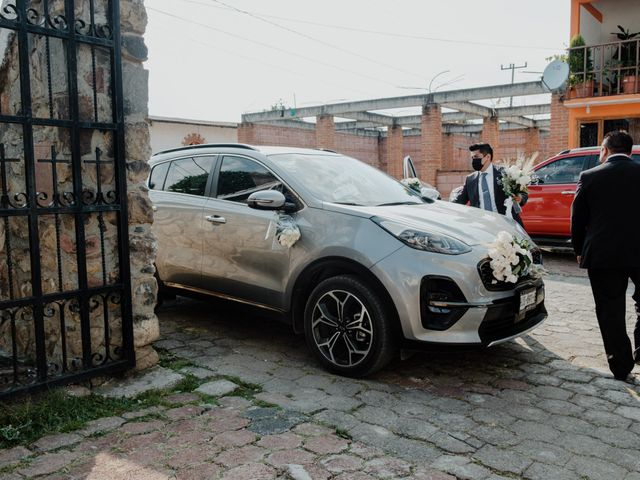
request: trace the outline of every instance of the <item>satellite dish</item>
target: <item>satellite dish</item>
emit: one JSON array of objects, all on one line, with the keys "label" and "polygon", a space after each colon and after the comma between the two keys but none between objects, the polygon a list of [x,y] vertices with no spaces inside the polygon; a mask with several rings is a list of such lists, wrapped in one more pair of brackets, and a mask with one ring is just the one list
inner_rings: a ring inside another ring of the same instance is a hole
[{"label": "satellite dish", "polygon": [[569,75],[569,65],[565,62],[561,60],[554,60],[544,69],[542,80],[543,84],[551,91],[557,91],[563,87]]}]

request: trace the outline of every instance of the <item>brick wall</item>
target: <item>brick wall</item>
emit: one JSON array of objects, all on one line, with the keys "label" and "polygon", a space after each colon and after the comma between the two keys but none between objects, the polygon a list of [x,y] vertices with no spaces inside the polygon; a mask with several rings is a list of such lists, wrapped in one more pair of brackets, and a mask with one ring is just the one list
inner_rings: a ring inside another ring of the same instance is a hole
[{"label": "brick wall", "polygon": [[316,120],[316,126],[315,130],[316,138],[315,148],[323,148],[331,150],[336,150],[336,134],[334,120],[333,116],[329,115],[319,115]]},{"label": "brick wall", "polygon": [[271,126],[272,125],[240,124],[238,128],[238,142],[256,145],[287,146],[305,148],[316,148],[316,134],[314,130],[310,130],[298,128]]},{"label": "brick wall", "polygon": [[449,199],[450,192],[455,188],[464,184],[465,178],[471,171],[440,171],[437,176],[437,187],[441,195],[442,199],[447,200]]},{"label": "brick wall", "polygon": [[489,143],[494,150],[494,156],[498,157],[500,150],[500,141],[499,123],[498,118],[483,118],[483,129],[481,135],[481,141],[484,143]]},{"label": "brick wall", "polygon": [[370,137],[358,136],[346,133],[336,133],[336,143],[335,150],[345,155],[358,159],[381,169],[380,140],[376,137]]},{"label": "brick wall", "polygon": [[421,124],[422,133],[421,140],[421,144],[422,158],[424,162],[421,169],[418,169],[419,177],[430,184],[435,184],[437,181],[437,172],[443,168],[443,144],[441,107],[438,105],[428,105],[423,108]]},{"label": "brick wall", "polygon": [[387,165],[386,170],[388,174],[398,179],[402,178],[402,169],[403,149],[403,133],[401,127],[391,127],[388,129],[387,144]]},{"label": "brick wall", "polygon": [[468,148],[471,144],[480,142],[480,135],[472,134],[445,134],[444,137],[446,140],[443,146],[444,157],[443,168],[444,171],[457,171],[455,170],[467,171],[470,167],[470,153]]},{"label": "brick wall", "polygon": [[564,107],[561,96],[558,94],[553,94],[551,101],[551,132],[550,137],[548,140],[548,147],[549,151],[556,153],[569,148],[569,113],[568,109]]},{"label": "brick wall", "polygon": [[[335,151],[358,159],[378,168],[398,178],[402,177],[402,160],[407,154],[411,157],[421,178],[437,187],[444,198],[448,198],[449,192],[464,181],[464,177],[471,172],[468,146],[485,139],[479,134],[441,134],[440,146],[442,163],[440,168],[434,168],[434,155],[424,155],[431,150],[425,150],[438,142],[425,143],[421,136],[402,136],[402,130],[398,127],[390,137],[367,137],[341,132],[334,132]],[[238,142],[260,145],[271,145],[316,148],[319,137],[315,130],[254,124],[240,124],[238,128]],[[514,159],[519,152],[530,156],[537,145],[539,153],[537,160],[539,162],[558,152],[552,145],[553,135],[533,129],[520,129],[522,130],[499,131],[497,139],[498,149],[496,156],[497,161],[503,158]],[[389,163],[390,150],[394,152],[395,158],[392,170]],[[495,144],[495,130],[490,130],[493,136]],[[495,123],[489,127],[494,129]]]}]

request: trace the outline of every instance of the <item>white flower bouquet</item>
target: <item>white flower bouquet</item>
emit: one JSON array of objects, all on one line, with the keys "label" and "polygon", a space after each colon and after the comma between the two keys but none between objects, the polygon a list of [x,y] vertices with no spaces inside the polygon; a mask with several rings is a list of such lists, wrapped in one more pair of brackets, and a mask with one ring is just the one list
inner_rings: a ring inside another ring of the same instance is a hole
[{"label": "white flower bouquet", "polygon": [[[508,162],[504,169],[500,183],[507,198],[504,204],[506,208],[506,215],[512,218],[511,210],[514,206],[512,196],[520,196],[525,193],[528,193],[528,187],[531,183],[533,178],[533,172],[532,167],[535,163],[537,156],[537,152],[528,158],[520,156],[513,162]],[[518,213],[520,212],[520,206],[516,204],[515,208]]]},{"label": "white flower bouquet", "polygon": [[279,244],[286,248],[290,248],[301,238],[301,232],[294,219],[290,215],[282,214],[278,214],[277,217],[275,237]]},{"label": "white flower bouquet", "polygon": [[494,279],[492,283],[504,282],[511,283],[517,283],[518,279],[522,277],[529,276],[536,278],[544,274],[544,270],[541,265],[534,264],[532,256],[530,251],[531,245],[529,241],[525,239],[519,239],[505,231],[498,232],[496,240],[488,245],[489,249],[490,266],[493,274]]},{"label": "white flower bouquet", "polygon": [[422,187],[421,183],[419,179],[414,177],[409,177],[411,178],[405,178],[401,180],[401,183],[407,187],[419,193],[421,193],[421,187]]}]

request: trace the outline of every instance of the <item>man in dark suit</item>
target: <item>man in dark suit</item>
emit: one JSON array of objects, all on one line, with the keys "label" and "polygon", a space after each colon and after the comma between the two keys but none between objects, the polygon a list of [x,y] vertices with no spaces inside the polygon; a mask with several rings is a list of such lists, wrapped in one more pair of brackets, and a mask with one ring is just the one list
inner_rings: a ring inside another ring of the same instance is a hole
[{"label": "man in dark suit", "polygon": [[[463,187],[450,201],[461,204],[469,204],[474,207],[503,214],[507,213],[504,203],[507,198],[500,183],[503,173],[502,169],[496,167],[493,163],[493,149],[488,143],[471,145],[469,149],[472,153],[471,162],[475,172],[467,176]],[[522,197],[513,196],[514,204],[512,215],[515,220],[522,225],[522,221],[519,215],[521,208],[527,201],[527,195],[523,193]]]},{"label": "man in dark suit", "polygon": [[[618,131],[607,134],[603,142],[600,157],[601,165],[583,172],[578,183],[572,210],[572,243],[580,266],[587,269],[596,305],[596,313],[610,369],[616,378],[622,380],[626,379],[633,368],[634,360],[640,363],[640,228],[637,192],[640,181],[640,165],[630,159],[634,139],[625,132]],[[626,291],[630,277],[635,286],[634,298],[639,319],[635,328],[635,354],[632,353],[631,343],[626,331],[625,318]]]}]

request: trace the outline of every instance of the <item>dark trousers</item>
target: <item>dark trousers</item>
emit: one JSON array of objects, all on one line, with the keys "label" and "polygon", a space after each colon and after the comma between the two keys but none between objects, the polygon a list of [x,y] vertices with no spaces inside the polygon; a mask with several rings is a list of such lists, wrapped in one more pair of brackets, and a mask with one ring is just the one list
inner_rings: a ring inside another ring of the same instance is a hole
[{"label": "dark trousers", "polygon": [[615,377],[624,377],[633,370],[634,362],[631,343],[626,331],[626,293],[630,277],[635,286],[634,299],[638,316],[634,332],[634,344],[636,349],[640,348],[640,269],[589,269],[588,273],[594,297],[596,308],[596,313],[610,369]]}]

